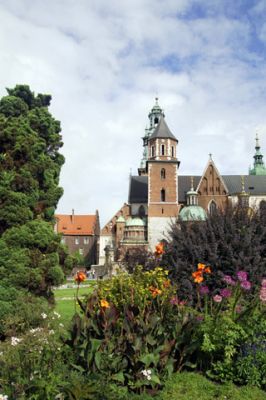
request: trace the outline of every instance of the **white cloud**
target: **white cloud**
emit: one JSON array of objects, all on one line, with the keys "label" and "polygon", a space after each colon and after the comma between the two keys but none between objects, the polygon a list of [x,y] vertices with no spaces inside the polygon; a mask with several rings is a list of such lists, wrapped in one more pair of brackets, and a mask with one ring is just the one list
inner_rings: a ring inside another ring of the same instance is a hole
[{"label": "white cloud", "polygon": [[[102,0],[49,0],[45,2],[38,0],[0,0],[0,73],[1,79],[0,96],[5,94],[4,87],[12,87],[17,83],[27,83],[35,92],[52,93],[51,113],[61,121],[66,162],[62,170],[61,181],[65,193],[60,201],[58,211],[68,213],[74,208],[77,213],[93,213],[98,207],[103,225],[127,199],[130,168],[136,174],[142,154],[142,136],[148,121],[147,116],[157,93],[165,112],[168,125],[179,141],[180,174],[201,174],[211,153],[221,173],[246,173],[253,157],[256,126],[266,127],[265,106],[265,30],[261,18],[263,2],[257,1],[254,8],[239,9],[241,2],[231,3],[230,16],[225,6],[218,1],[135,0],[106,2]],[[265,128],[260,133],[262,149],[266,155]]]}]

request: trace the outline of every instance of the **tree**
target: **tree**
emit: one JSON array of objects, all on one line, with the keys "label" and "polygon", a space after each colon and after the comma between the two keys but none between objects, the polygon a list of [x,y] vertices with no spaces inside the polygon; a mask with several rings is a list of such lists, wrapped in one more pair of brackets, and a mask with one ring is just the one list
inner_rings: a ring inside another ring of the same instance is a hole
[{"label": "tree", "polygon": [[165,254],[163,258],[163,263],[170,271],[171,277],[179,283],[185,294],[191,293],[193,288],[193,281],[191,275],[196,268],[198,263],[204,263],[212,267],[212,273],[208,278],[208,284],[214,288],[223,286],[222,274],[233,275],[240,270],[244,270],[248,272],[249,278],[253,283],[257,283],[265,274],[266,266],[266,214],[263,208],[259,212],[254,212],[249,209],[241,208],[227,208],[224,212],[219,210],[213,215],[210,214],[206,222],[195,222],[189,223],[179,222],[172,225],[170,233],[171,239],[165,249]]},{"label": "tree", "polygon": [[58,152],[62,145],[60,123],[52,117],[48,109],[51,99],[51,95],[34,94],[27,85],[18,85],[13,89],[7,89],[8,95],[0,99],[0,281],[2,287],[14,289],[18,292],[12,292],[12,296],[20,291],[52,300],[52,286],[62,282],[64,275],[61,267],[66,258],[60,244],[60,237],[53,232],[54,214],[57,203],[63,192],[59,185],[59,176],[61,168],[64,162],[64,157]]}]

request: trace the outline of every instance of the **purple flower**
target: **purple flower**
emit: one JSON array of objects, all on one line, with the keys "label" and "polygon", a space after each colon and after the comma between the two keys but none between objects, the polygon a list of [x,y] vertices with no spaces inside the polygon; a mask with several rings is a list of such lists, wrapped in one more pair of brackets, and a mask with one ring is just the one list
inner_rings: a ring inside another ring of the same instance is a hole
[{"label": "purple flower", "polygon": [[215,295],[213,298],[214,301],[218,303],[220,303],[222,300],[222,296],[218,295]]},{"label": "purple flower", "polygon": [[238,271],[237,273],[237,277],[240,282],[248,281],[247,280],[247,272],[245,271]]},{"label": "purple flower", "polygon": [[203,295],[207,295],[209,292],[209,288],[206,286],[201,286],[199,290],[200,294]]},{"label": "purple flower", "polygon": [[250,282],[246,280],[244,281],[242,281],[240,285],[243,289],[248,290],[252,289],[251,288],[251,282]]},{"label": "purple flower", "polygon": [[233,280],[231,276],[227,275],[226,274],[223,278],[223,279],[228,285],[235,286],[236,284],[235,280]]},{"label": "purple flower", "polygon": [[222,289],[220,290],[220,294],[223,298],[227,298],[231,297],[232,293],[231,289],[227,288]]},{"label": "purple flower", "polygon": [[200,315],[199,314],[196,318],[196,319],[198,322],[202,322],[204,320],[204,316]]}]

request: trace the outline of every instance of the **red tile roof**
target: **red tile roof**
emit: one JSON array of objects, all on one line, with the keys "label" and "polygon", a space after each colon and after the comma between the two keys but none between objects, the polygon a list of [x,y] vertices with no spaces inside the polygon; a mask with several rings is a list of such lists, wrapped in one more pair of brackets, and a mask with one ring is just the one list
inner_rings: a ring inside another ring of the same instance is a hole
[{"label": "red tile roof", "polygon": [[65,235],[92,235],[96,233],[95,230],[97,226],[97,215],[72,215],[56,214],[55,217],[57,222],[56,229],[57,233],[62,233]]}]

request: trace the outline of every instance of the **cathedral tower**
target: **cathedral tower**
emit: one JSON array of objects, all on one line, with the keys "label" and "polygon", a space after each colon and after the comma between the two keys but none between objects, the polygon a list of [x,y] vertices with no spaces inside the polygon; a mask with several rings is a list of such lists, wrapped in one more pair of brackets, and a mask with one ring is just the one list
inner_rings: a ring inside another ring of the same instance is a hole
[{"label": "cathedral tower", "polygon": [[260,148],[258,134],[256,134],[256,142],[254,159],[254,165],[252,169],[250,167],[249,174],[250,175],[266,175],[266,170],[265,165],[263,160],[263,156],[261,152],[260,153]]},{"label": "cathedral tower", "polygon": [[171,221],[174,221],[177,216],[179,211],[178,198],[178,172],[179,162],[177,158],[177,145],[178,141],[168,128],[163,115],[161,115],[159,122],[151,135],[148,139],[148,158],[147,162],[148,184],[148,241],[152,250],[163,237],[167,236]]}]

